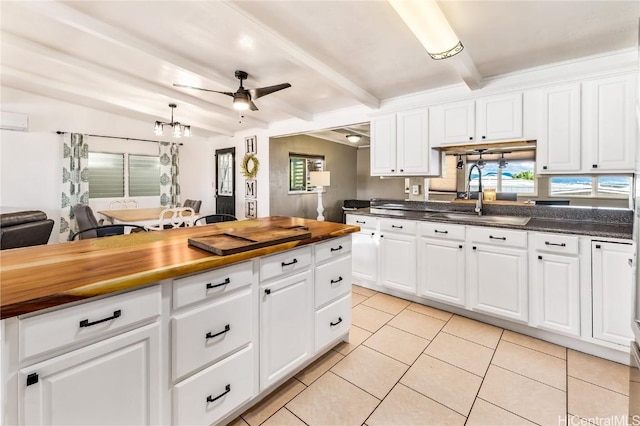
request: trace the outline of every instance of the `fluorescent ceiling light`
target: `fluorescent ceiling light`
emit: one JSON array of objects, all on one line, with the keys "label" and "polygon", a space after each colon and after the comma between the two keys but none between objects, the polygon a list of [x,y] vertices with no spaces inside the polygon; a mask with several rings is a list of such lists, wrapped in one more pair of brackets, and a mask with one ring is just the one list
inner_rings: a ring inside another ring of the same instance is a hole
[{"label": "fluorescent ceiling light", "polygon": [[455,55],[463,50],[463,46],[448,22],[435,0],[388,0],[389,4],[393,7],[406,24],[422,44],[433,59],[444,59]]}]

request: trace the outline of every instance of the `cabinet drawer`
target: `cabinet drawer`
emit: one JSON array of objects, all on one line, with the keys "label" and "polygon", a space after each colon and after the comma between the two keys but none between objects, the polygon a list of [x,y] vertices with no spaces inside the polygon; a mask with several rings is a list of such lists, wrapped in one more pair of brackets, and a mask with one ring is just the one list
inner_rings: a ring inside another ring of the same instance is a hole
[{"label": "cabinet drawer", "polygon": [[375,229],[377,226],[377,218],[372,216],[347,215],[346,224],[359,226],[362,228],[371,228]]},{"label": "cabinet drawer", "polygon": [[527,232],[500,228],[480,227],[469,227],[467,233],[472,243],[478,243],[489,244],[499,246],[504,246],[526,248],[527,246]]},{"label": "cabinet drawer", "polygon": [[389,232],[416,235],[417,224],[415,221],[383,218],[380,222],[380,228],[381,232]]},{"label": "cabinet drawer", "polygon": [[317,308],[338,297],[350,291],[351,289],[351,281],[352,261],[351,254],[333,262],[327,263],[316,268],[315,273],[315,280],[314,284],[315,292],[315,307]]},{"label": "cabinet drawer", "polygon": [[318,351],[334,340],[345,334],[349,331],[351,324],[351,293],[324,308],[317,311],[315,317],[315,350]]},{"label": "cabinet drawer", "polygon": [[252,337],[252,320],[251,290],[248,289],[240,293],[177,316],[172,319],[173,353],[172,359],[173,365],[173,379],[176,380],[206,364],[216,360],[250,342]]},{"label": "cabinet drawer", "polygon": [[266,257],[260,259],[260,280],[263,281],[282,275],[307,268],[311,262],[311,247],[305,247],[293,250]]},{"label": "cabinet drawer", "polygon": [[534,241],[535,249],[539,251],[544,251],[578,255],[579,251],[579,238],[574,236],[552,234],[536,233],[534,236]]},{"label": "cabinet drawer", "polygon": [[173,308],[175,309],[204,300],[208,300],[226,294],[242,287],[250,285],[253,279],[252,266],[252,262],[251,261],[213,270],[182,278],[173,280]]},{"label": "cabinet drawer", "polygon": [[462,225],[456,225],[443,223],[427,222],[422,222],[420,225],[420,234],[425,237],[439,238],[451,240],[457,240],[464,241],[465,237],[465,227]]},{"label": "cabinet drawer", "polygon": [[159,284],[149,287],[42,314],[19,320],[20,344],[20,358],[25,359],[49,351],[69,345],[74,345],[107,335],[113,335],[115,331],[124,329],[138,323],[145,321],[151,321],[161,314],[161,293]]},{"label": "cabinet drawer", "polygon": [[317,244],[315,247],[315,253],[316,265],[327,260],[335,258],[341,255],[346,254],[351,252],[351,236],[347,236],[349,237],[345,237]]},{"label": "cabinet drawer", "polygon": [[216,364],[176,385],[173,390],[174,396],[174,418],[173,424],[182,425],[207,425],[214,424],[219,420],[250,399],[254,392],[255,368],[253,346],[252,345],[228,357]]}]

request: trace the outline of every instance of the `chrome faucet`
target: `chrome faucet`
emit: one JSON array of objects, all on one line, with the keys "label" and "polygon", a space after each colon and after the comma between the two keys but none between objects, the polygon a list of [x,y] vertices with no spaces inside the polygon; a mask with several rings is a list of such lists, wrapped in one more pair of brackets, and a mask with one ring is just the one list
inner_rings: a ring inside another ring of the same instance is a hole
[{"label": "chrome faucet", "polygon": [[470,194],[471,174],[474,167],[478,170],[479,177],[478,197],[474,211],[480,216],[482,215],[483,198],[482,185],[482,171],[476,162],[475,164],[471,165],[469,169],[469,173],[467,183],[467,189],[466,193],[467,195],[467,199],[470,199]]}]

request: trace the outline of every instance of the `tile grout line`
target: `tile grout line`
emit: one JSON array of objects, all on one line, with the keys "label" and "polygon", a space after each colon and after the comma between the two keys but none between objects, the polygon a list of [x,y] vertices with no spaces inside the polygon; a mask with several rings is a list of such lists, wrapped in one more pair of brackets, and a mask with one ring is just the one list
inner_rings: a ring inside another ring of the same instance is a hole
[{"label": "tile grout line", "polygon": [[306,422],[290,410],[285,406],[281,407],[290,413],[295,417],[297,418],[306,425],[309,426],[309,423]]},{"label": "tile grout line", "polygon": [[[259,426],[263,424],[280,410],[280,409],[285,408],[286,405],[303,392],[309,387],[299,380],[294,376],[292,378],[286,381],[269,393],[265,399],[272,395],[278,389],[285,384],[289,382],[289,380],[294,380],[300,383],[304,386],[304,389],[289,399],[272,414],[266,418],[263,422],[259,423]],[[247,424],[251,425],[241,414],[240,416]],[[253,406],[248,409],[254,408]],[[263,401],[260,401],[257,405]]]},{"label": "tile grout line", "polygon": [[545,383],[539,380],[529,377],[525,375],[496,364],[490,364],[492,365],[503,370],[519,376],[525,378],[553,389],[565,393],[569,392],[567,390],[563,390],[547,383]]},{"label": "tile grout line", "polygon": [[[509,410],[483,398],[478,396],[476,400],[480,400],[485,402],[502,410],[529,422],[540,426],[540,423],[538,423]],[[474,402],[475,405],[475,400]]]},{"label": "tile grout line", "polygon": [[569,377],[570,377],[576,380],[578,380],[584,383],[590,384],[599,388],[616,394],[624,397],[629,398],[629,395],[621,393],[617,391],[607,388],[596,383],[591,382],[587,380],[567,374],[567,381]]}]

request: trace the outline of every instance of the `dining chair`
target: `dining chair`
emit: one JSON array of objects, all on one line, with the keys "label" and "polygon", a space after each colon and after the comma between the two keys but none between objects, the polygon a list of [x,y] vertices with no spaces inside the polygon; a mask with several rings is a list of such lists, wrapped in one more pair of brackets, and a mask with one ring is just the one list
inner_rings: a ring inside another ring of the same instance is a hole
[{"label": "dining chair", "polygon": [[111,202],[109,206],[109,210],[116,210],[123,209],[138,208],[138,202],[135,200],[129,199],[125,199],[127,200],[115,200]]},{"label": "dining chair", "polygon": [[80,239],[89,238],[96,238],[97,236],[95,230],[91,231],[89,230],[102,225],[96,218],[91,208],[88,205],[78,204],[72,207],[72,208],[77,225],[79,230],[85,230],[89,231],[80,236]]},{"label": "dining chair", "polygon": [[158,231],[168,229],[178,228],[184,226],[190,227],[194,225],[194,220],[196,216],[194,209],[189,207],[178,207],[174,208],[169,208],[165,209],[160,213],[158,225],[148,225],[144,227],[148,230]]},{"label": "dining chair", "polygon": [[199,213],[201,206],[202,201],[200,200],[196,200],[186,199],[183,204],[183,207],[188,207],[192,208],[195,212],[195,213]]},{"label": "dining chair", "polygon": [[143,232],[148,232],[145,227],[133,224],[118,224],[116,225],[103,225],[81,230],[71,235],[70,241],[74,241],[78,236],[78,239],[84,239],[99,238],[117,235],[125,235],[125,228],[131,228],[130,233]]},{"label": "dining chair", "polygon": [[201,224],[201,225],[214,223],[230,221],[234,221],[239,220],[235,216],[226,214],[210,214],[212,215],[203,216],[195,220],[195,225]]}]

